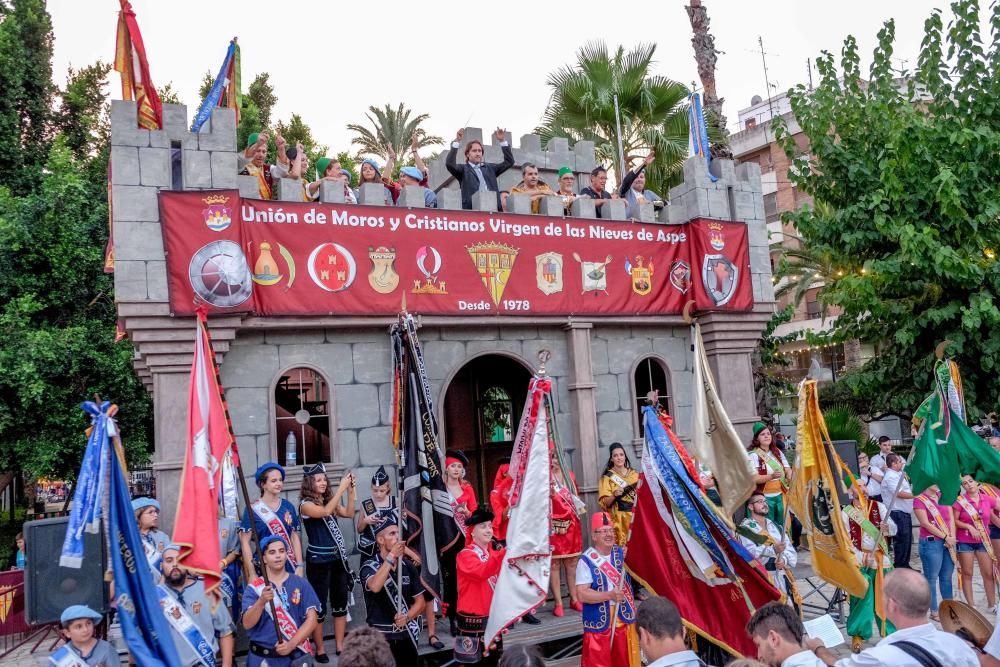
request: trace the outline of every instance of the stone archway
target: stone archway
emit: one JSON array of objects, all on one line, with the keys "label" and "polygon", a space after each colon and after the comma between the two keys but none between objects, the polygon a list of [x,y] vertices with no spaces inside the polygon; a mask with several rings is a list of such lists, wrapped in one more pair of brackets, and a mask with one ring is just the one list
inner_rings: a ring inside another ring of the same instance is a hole
[{"label": "stone archway", "polygon": [[443,408],[443,422],[447,449],[461,449],[469,459],[467,478],[481,503],[488,499],[500,458],[510,455],[513,440],[517,431],[532,372],[519,360],[503,354],[485,354],[466,362],[451,379],[444,395]]}]

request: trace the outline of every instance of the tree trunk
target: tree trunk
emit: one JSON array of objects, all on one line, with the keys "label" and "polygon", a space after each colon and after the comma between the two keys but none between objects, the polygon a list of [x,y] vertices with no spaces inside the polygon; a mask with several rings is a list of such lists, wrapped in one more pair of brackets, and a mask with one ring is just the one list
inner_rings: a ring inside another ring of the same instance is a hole
[{"label": "tree trunk", "polygon": [[[714,114],[714,122],[723,137],[729,136],[726,130],[727,122],[722,110],[723,98],[718,97],[715,76],[717,57],[720,51],[716,50],[714,38],[709,31],[710,23],[706,8],[702,5],[701,0],[691,0],[691,4],[686,7],[693,33],[692,40],[698,72],[703,88],[703,108]],[[713,157],[732,158],[732,154],[727,141],[711,146]]]}]

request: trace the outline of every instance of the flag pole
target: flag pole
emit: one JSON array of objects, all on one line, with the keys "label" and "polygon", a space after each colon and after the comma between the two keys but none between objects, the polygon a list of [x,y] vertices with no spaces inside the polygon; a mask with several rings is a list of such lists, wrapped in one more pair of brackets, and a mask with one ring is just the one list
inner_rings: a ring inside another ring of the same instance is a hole
[{"label": "flag pole", "polygon": [[[399,402],[395,413],[398,417],[399,435],[398,447],[396,448],[397,470],[397,522],[400,540],[403,540],[403,523],[404,505],[405,445],[406,429],[403,423],[405,416],[405,408],[404,403],[409,387],[409,373],[402,355],[400,361],[400,371],[398,379]],[[405,610],[403,594],[403,567],[402,562],[397,562],[396,570],[398,599],[396,603],[397,610]],[[406,307],[406,290],[402,294],[400,311],[397,318],[397,326],[402,337],[405,329]],[[393,345],[392,353],[394,357],[396,353]],[[401,629],[406,630],[405,626]]]},{"label": "flag pole", "polygon": [[[198,319],[199,335],[203,327],[213,372],[216,377],[216,382],[225,411],[227,426],[231,441],[231,446],[237,453],[236,460],[237,476],[249,521],[250,530],[265,586],[270,587],[271,583],[268,577],[255,521],[253,519],[250,499],[242,466],[242,457],[238,456],[238,447],[223,388],[207,322],[207,311],[202,322],[200,316]],[[278,643],[281,642],[282,635],[277,618],[274,600],[269,601],[269,607]],[[293,548],[289,543],[288,548]]]}]

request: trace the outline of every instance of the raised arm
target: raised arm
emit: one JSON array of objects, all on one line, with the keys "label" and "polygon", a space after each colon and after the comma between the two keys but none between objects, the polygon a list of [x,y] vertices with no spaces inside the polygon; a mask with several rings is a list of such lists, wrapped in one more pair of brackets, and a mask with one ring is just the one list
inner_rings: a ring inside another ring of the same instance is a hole
[{"label": "raised arm", "polygon": [[506,137],[506,131],[498,127],[494,133],[494,136],[501,145],[501,150],[504,158],[502,162],[488,165],[493,168],[495,175],[499,176],[514,165],[514,158],[512,150]]},{"label": "raised arm", "polygon": [[455,140],[453,141],[452,146],[447,155],[445,164],[448,171],[461,183],[464,175],[464,169],[457,165],[457,151],[464,136],[464,129],[459,129],[456,134]]}]

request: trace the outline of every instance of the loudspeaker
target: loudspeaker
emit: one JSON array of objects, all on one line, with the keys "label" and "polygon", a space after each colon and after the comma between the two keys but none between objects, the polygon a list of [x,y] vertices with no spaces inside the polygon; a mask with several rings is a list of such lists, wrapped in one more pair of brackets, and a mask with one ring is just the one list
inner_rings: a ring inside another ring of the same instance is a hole
[{"label": "loudspeaker", "polygon": [[[843,461],[856,478],[859,474],[857,461],[858,451],[857,443],[853,440],[836,440],[831,443],[842,461]],[[849,497],[842,492],[839,484],[836,485],[838,502],[842,506],[850,503]],[[837,478],[842,478],[843,474],[831,456],[829,456],[831,469]]]},{"label": "loudspeaker", "polygon": [[29,624],[44,624],[58,622],[62,611],[67,607],[74,604],[86,605],[102,614],[109,610],[108,586],[104,580],[107,558],[103,528],[100,533],[85,533],[83,563],[80,569],[59,566],[59,561],[68,523],[68,517],[57,517],[24,523],[24,532],[26,552],[25,591],[25,609],[26,619]]}]

